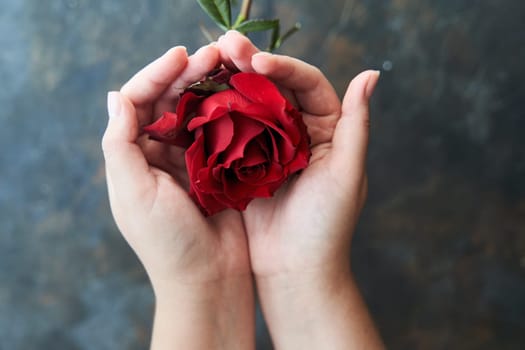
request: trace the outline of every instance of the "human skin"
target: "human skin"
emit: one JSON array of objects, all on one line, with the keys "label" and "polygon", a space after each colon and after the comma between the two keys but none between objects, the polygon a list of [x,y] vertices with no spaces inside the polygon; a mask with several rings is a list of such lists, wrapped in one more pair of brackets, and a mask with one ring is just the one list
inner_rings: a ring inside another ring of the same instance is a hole
[{"label": "human skin", "polygon": [[230,209],[208,219],[204,218],[187,194],[188,185],[182,150],[150,140],[140,132],[141,126],[150,123],[153,117],[166,110],[171,110],[182,88],[199,79],[219,63],[219,52],[215,45],[209,45],[188,58],[185,47],[175,47],[138,73],[117,92],[108,93],[109,122],[102,143],[106,165],[107,182],[111,208],[118,227],[143,264],[152,284],[156,299],[156,306],[151,349],[254,349],[254,307],[253,284],[246,237],[241,215]]},{"label": "human skin", "polygon": [[251,263],[263,312],[276,349],[382,349],[383,345],[353,277],[348,261],[352,236],[367,195],[367,181],[365,167],[369,128],[369,99],[378,81],[379,73],[375,71],[363,72],[351,82],[342,103],[329,82],[317,68],[290,57],[262,53],[245,37],[232,30],[218,40],[222,63],[230,67],[249,72],[254,71],[271,78],[301,110],[310,135],[312,156],[308,168],[280,189],[273,198],[254,200],[243,214],[248,240]]},{"label": "human skin", "polygon": [[[103,142],[110,204],[118,227],[143,264],[151,281],[156,298],[156,307],[151,349],[254,349],[254,311],[253,276],[265,318],[276,349],[381,349],[383,345],[356,285],[348,263],[352,235],[366,196],[365,163],[369,121],[368,101],[380,75],[370,70],[353,79],[342,103],[333,88],[318,69],[290,57],[260,53],[248,39],[236,32],[229,32],[216,43],[205,47],[189,57],[183,47],[174,48],[138,73],[118,91],[108,94],[109,119]],[[229,210],[205,219],[187,194],[188,180],[184,163],[183,150],[150,140],[140,133],[140,129],[168,109],[172,111],[183,88],[198,80],[219,64],[244,71],[255,71],[272,79],[292,102],[301,109],[312,141],[312,156],[309,167],[279,190],[274,198],[254,200],[243,214]]]}]

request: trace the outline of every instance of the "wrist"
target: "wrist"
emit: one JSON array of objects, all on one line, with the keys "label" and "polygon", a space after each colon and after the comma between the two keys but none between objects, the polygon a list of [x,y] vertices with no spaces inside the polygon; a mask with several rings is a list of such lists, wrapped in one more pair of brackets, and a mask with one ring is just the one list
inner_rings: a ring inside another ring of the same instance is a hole
[{"label": "wrist", "polygon": [[213,305],[213,301],[223,300],[233,298],[240,294],[253,294],[253,278],[251,274],[242,274],[223,278],[216,280],[203,281],[171,280],[157,281],[152,285],[155,297],[157,303],[172,305],[182,301],[186,304],[193,304],[197,305],[205,303],[209,303]]},{"label": "wrist", "polygon": [[257,279],[257,288],[263,312],[275,344],[276,348],[319,348],[342,349],[355,348],[382,349],[382,344],[349,268],[340,267],[306,271],[302,274],[282,274],[263,277]]},{"label": "wrist", "polygon": [[267,301],[265,306],[270,307],[277,306],[280,302],[287,303],[292,300],[299,304],[303,303],[313,307],[318,303],[334,299],[332,298],[356,283],[348,266],[340,265],[329,267],[306,269],[302,271],[291,271],[276,273],[271,275],[257,276],[256,279],[257,290],[262,302]]},{"label": "wrist", "polygon": [[[158,287],[155,291],[156,300],[154,330],[151,349],[178,348],[207,349],[252,349],[254,345],[254,306],[253,283],[250,275],[242,275],[215,281],[195,284],[181,283],[174,285]],[[160,344],[170,344],[170,346],[164,346]]]},{"label": "wrist", "polygon": [[279,267],[279,269],[269,270],[254,274],[258,290],[260,287],[277,292],[281,290],[291,292],[315,291],[321,285],[336,288],[343,283],[353,280],[353,275],[352,275],[347,254],[334,255],[329,258],[327,257],[320,259],[310,259],[309,263],[305,264],[294,264],[294,266]]}]

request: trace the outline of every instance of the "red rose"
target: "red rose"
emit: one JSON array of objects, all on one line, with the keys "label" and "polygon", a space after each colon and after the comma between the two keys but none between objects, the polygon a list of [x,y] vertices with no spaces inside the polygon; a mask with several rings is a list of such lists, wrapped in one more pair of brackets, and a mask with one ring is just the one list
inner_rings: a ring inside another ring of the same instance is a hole
[{"label": "red rose", "polygon": [[244,210],[252,199],[260,197],[269,197],[293,174],[306,167],[310,159],[309,138],[300,112],[284,98],[274,84],[265,77],[254,73],[238,73],[232,75],[223,91],[202,94],[197,90],[190,87],[182,94],[178,104],[176,113],[164,113],[162,117],[144,130],[154,139],[187,148],[185,159],[190,182],[190,195],[206,215],[212,215],[226,208]]}]

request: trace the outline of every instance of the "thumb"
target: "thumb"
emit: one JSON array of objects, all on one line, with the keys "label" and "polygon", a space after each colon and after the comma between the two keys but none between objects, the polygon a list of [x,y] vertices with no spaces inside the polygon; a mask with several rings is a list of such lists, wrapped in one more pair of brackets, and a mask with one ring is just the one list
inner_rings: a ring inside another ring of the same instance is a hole
[{"label": "thumb", "polygon": [[333,139],[332,167],[335,171],[335,173],[348,175],[353,185],[360,186],[365,172],[366,155],[368,142],[370,121],[369,116],[369,100],[377,84],[380,75],[380,71],[365,71],[353,79],[350,84],[344,97],[342,105],[342,115],[335,128]]},{"label": "thumb", "polygon": [[106,164],[106,171],[108,184],[110,188],[110,196],[114,196],[123,197],[127,200],[135,201],[140,194],[143,193],[144,187],[151,185],[151,178],[149,170],[149,166],[141,149],[136,142],[139,135],[139,129],[136,111],[133,105],[127,97],[118,92],[109,92],[107,97],[109,118],[107,127],[102,140],[102,147]]}]

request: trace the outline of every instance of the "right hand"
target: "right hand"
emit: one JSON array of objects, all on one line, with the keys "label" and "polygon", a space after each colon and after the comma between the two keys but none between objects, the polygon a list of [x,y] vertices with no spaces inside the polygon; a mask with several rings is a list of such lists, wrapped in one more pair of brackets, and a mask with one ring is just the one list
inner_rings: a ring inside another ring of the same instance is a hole
[{"label": "right hand", "polygon": [[317,68],[291,57],[262,53],[246,38],[233,30],[220,39],[218,44],[223,62],[243,71],[253,71],[267,76],[277,84],[283,91],[301,110],[310,135],[312,156],[309,165],[302,173],[280,189],[273,198],[254,200],[243,214],[249,240],[251,263],[256,278],[285,274],[304,274],[309,271],[324,274],[339,272],[348,260],[352,234],[365,201],[367,192],[365,165],[369,126],[368,102],[380,75],[372,70],[359,75],[352,81],[342,103],[327,79]]},{"label": "right hand", "polygon": [[254,71],[272,79],[301,111],[311,137],[312,155],[309,166],[280,189],[273,198],[254,200],[243,214],[248,239],[251,263],[263,312],[276,348],[293,349],[382,349],[383,345],[353,278],[349,266],[350,245],[355,227],[366,198],[367,188],[365,165],[369,126],[368,102],[379,78],[378,72],[370,71],[362,73],[352,80],[342,102],[338,98],[332,86],[318,69],[299,60],[290,57],[260,53],[248,39],[236,32],[228,32],[218,43],[223,64],[244,71]]}]

